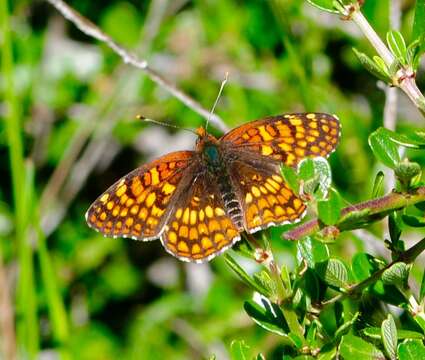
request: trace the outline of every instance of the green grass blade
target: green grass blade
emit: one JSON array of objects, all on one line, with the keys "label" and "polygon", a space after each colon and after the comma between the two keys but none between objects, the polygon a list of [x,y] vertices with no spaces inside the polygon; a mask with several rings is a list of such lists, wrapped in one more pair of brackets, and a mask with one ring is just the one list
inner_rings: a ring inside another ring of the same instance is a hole
[{"label": "green grass blade", "polygon": [[2,38],[2,75],[4,79],[4,95],[6,107],[5,122],[9,152],[14,203],[16,245],[18,250],[19,274],[19,281],[17,293],[17,314],[18,318],[17,335],[17,341],[26,357],[34,358],[38,351],[39,342],[33,271],[32,252],[30,245],[26,238],[26,211],[28,207],[26,203],[25,165],[24,164],[23,151],[18,110],[18,100],[16,96],[13,76],[14,72],[9,11],[7,1],[0,1],[0,19]]}]

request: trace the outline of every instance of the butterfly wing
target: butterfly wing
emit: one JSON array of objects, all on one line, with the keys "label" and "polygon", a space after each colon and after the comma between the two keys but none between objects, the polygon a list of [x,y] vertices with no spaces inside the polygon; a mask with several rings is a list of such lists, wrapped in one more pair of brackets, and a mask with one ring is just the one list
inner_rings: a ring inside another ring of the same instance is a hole
[{"label": "butterfly wing", "polygon": [[210,260],[231,246],[240,239],[239,230],[226,213],[221,195],[214,179],[210,179],[207,172],[202,170],[199,174],[195,175],[192,181],[177,202],[170,216],[161,239],[163,245],[167,251],[181,260],[200,263],[201,262]]},{"label": "butterfly wing", "polygon": [[168,154],[133,171],[115,183],[92,204],[86,214],[86,220],[89,226],[107,236],[118,237],[129,237],[140,240],[151,240],[158,237],[164,226],[165,220],[170,210],[171,201],[178,192],[180,183],[184,181],[186,170],[192,165],[193,151],[181,151]]},{"label": "butterfly wing", "polygon": [[299,161],[307,157],[316,157],[320,156],[325,157],[334,151],[338,143],[340,134],[340,124],[338,119],[334,116],[322,113],[295,113],[270,117],[247,123],[236,128],[225,134],[220,140],[225,143],[230,147],[251,151],[289,166],[293,166],[297,165]]},{"label": "butterfly wing", "polygon": [[270,226],[279,225],[295,222],[302,218],[306,212],[306,206],[293,192],[287,185],[278,170],[278,166],[253,158],[245,159],[241,158],[232,162],[229,166],[231,175],[236,193],[237,193],[244,217],[244,225],[247,232],[252,233]]}]

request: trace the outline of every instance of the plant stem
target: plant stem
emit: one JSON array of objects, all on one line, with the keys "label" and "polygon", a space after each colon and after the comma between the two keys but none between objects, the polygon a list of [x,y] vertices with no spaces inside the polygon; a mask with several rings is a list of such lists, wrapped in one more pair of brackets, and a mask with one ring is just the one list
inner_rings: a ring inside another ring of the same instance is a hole
[{"label": "plant stem", "polygon": [[[394,56],[369,23],[362,13],[359,7],[355,7],[349,16],[352,21],[357,24],[360,29],[379,55],[384,61],[388,68],[391,68],[396,60]],[[422,114],[425,116],[425,98],[421,92],[417,87],[414,76],[411,70],[400,67],[400,68],[397,72],[397,86],[402,89]]]},{"label": "plant stem", "polygon": [[398,262],[403,262],[408,264],[414,261],[425,249],[425,237],[409,249],[399,255],[398,257],[383,268],[373,274],[368,278],[357,284],[351,287],[344,293],[338,295],[328,300],[323,302],[322,305],[328,305],[337,301],[341,300],[346,297],[360,293],[365,288],[379,280],[384,272]]},{"label": "plant stem", "polygon": [[[413,193],[392,193],[383,197],[371,200],[344,208],[341,212],[341,218],[334,227],[341,231],[352,230],[366,225],[371,222],[379,220],[386,216],[392,211],[396,210],[425,201],[425,187],[421,187],[416,189]],[[296,227],[282,235],[284,239],[291,240],[298,240],[314,233],[325,227],[317,218]]]}]

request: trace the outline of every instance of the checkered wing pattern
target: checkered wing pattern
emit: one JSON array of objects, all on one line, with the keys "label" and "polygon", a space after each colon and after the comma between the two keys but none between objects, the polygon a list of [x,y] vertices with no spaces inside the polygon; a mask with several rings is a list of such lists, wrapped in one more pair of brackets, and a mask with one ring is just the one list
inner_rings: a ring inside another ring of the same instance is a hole
[{"label": "checkered wing pattern", "polygon": [[246,162],[236,161],[231,166],[230,173],[238,193],[244,217],[245,227],[248,232],[252,233],[270,226],[295,222],[302,218],[306,211],[306,206],[292,191],[287,185],[281,175],[275,170],[268,170],[260,168]]},{"label": "checkered wing pattern", "polygon": [[118,181],[113,185],[92,204],[86,214],[86,218],[88,225],[106,236],[119,237],[129,237],[140,240],[150,240],[158,237],[164,225],[166,215],[170,211],[169,204],[175,194],[186,170],[190,164],[194,153],[190,151],[183,151],[171,153],[133,171]]},{"label": "checkered wing pattern", "polygon": [[338,119],[332,115],[321,113],[294,113],[270,117],[247,123],[232,130],[223,136],[220,140],[228,143],[235,148],[250,150],[269,158],[283,163],[289,166],[296,166],[303,159],[307,157],[316,157],[320,156],[325,157],[334,151],[339,141],[340,127]]},{"label": "checkered wing pattern", "polygon": [[167,251],[181,260],[186,261],[200,262],[208,261],[230,247],[240,239],[239,231],[226,213],[221,195],[218,188],[212,180],[207,178],[207,173],[195,175],[193,182],[177,202],[161,237],[163,245]]}]

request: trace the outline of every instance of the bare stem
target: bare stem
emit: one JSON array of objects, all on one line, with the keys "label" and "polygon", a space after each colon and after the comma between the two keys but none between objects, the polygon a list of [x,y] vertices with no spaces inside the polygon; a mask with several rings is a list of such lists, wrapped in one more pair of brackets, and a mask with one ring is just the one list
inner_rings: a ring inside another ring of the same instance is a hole
[{"label": "bare stem", "polygon": [[[380,220],[391,212],[417,203],[425,201],[425,187],[420,187],[413,193],[406,194],[396,193],[392,193],[383,197],[364,202],[342,209],[341,213],[341,217],[338,223],[334,226],[340,231],[352,230],[368,224],[373,221]],[[296,227],[293,229],[283,234],[283,238],[289,240],[299,240],[304,237],[319,231],[326,227],[316,218]]]},{"label": "bare stem", "polygon": [[148,62],[144,59],[140,59],[135,55],[116,42],[88,19],[84,17],[74,9],[61,0],[46,0],[51,4],[67,19],[73,23],[84,33],[104,43],[123,59],[124,62],[144,71],[149,78],[179,100],[188,107],[209,121],[217,128],[223,131],[227,131],[227,127],[223,121],[218,115],[212,114],[206,109],[201,106],[198,102],[171,83],[149,66]]},{"label": "bare stem", "polygon": [[[396,60],[394,56],[369,23],[360,10],[361,9],[356,7],[349,16],[352,21],[357,24],[360,29],[379,55],[384,61],[388,68],[391,68]],[[425,116],[425,98],[421,92],[417,87],[414,76],[414,74],[411,69],[401,68],[397,72],[396,86],[403,90],[409,98],[423,115]]]}]

